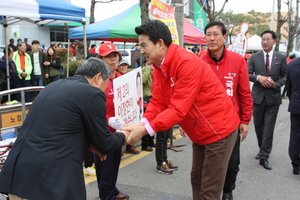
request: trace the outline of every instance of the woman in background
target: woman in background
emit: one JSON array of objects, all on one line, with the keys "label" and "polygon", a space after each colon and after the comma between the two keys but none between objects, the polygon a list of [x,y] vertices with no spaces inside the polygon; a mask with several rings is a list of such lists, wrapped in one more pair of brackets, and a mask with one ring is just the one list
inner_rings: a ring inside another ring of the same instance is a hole
[{"label": "woman in background", "polygon": [[49,78],[50,82],[52,82],[60,79],[60,73],[61,61],[59,57],[58,57],[54,48],[53,47],[49,47],[47,51],[47,58],[45,62],[43,63],[46,67],[45,72],[46,70],[45,75],[46,79]]}]

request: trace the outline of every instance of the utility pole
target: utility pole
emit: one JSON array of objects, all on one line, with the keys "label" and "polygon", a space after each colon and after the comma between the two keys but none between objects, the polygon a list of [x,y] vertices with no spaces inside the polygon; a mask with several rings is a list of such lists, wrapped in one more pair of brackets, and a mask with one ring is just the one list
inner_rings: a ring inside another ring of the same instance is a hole
[{"label": "utility pole", "polygon": [[271,16],[270,29],[271,30],[273,30],[274,22],[274,10],[275,4],[275,0],[273,0],[273,3]]},{"label": "utility pole", "polygon": [[179,40],[179,45],[182,46],[183,46],[183,36],[184,32],[183,28],[183,24],[184,14],[183,16],[184,7],[183,0],[172,0],[172,4],[171,5],[175,7],[175,17],[178,34]]}]

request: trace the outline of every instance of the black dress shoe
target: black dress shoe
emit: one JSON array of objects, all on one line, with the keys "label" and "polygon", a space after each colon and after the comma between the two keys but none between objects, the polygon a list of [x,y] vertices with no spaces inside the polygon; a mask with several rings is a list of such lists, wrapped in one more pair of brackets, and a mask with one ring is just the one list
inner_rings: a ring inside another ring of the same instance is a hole
[{"label": "black dress shoe", "polygon": [[260,159],[260,165],[262,165],[265,169],[270,170],[273,168],[271,166],[267,159]]},{"label": "black dress shoe", "polygon": [[232,192],[227,192],[229,193],[223,192],[222,200],[233,200]]},{"label": "black dress shoe", "polygon": [[147,151],[153,151],[153,149],[149,146],[147,147],[142,147],[142,150]]},{"label": "black dress shoe", "polygon": [[156,144],[153,143],[153,144],[148,145],[151,147],[156,147]]},{"label": "black dress shoe", "polygon": [[258,153],[255,158],[256,159],[260,159],[260,155]]},{"label": "black dress shoe", "polygon": [[293,172],[294,175],[299,175],[300,173],[300,169],[295,169],[294,167]]}]

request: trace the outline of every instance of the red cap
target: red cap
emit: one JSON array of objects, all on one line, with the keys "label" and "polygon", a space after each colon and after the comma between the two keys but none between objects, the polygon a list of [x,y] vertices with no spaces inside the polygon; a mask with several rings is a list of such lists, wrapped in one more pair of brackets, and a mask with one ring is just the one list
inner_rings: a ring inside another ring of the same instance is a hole
[{"label": "red cap", "polygon": [[116,47],[115,44],[111,43],[103,43],[99,48],[99,55],[103,56],[107,56],[109,54],[113,52],[119,52]]}]

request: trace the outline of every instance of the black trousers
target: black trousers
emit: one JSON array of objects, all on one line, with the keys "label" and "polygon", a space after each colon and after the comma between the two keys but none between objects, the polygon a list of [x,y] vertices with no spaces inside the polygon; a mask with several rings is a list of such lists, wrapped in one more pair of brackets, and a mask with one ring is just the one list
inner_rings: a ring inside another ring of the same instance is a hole
[{"label": "black trousers", "polygon": [[223,190],[224,192],[228,193],[234,190],[235,189],[235,185],[238,172],[239,172],[240,156],[240,133],[239,131],[237,137],[229,162],[224,185]]},{"label": "black trousers", "polygon": [[162,131],[156,134],[156,148],[155,153],[157,165],[161,165],[162,163],[167,161],[167,141],[169,137],[171,131],[173,131],[173,128],[170,128],[170,129],[166,131]]},{"label": "black trousers", "polygon": [[121,160],[121,148],[113,152],[107,154],[107,159],[103,161],[100,161],[99,157],[95,154],[94,155],[94,159],[96,171],[97,180],[99,192],[99,196],[101,200],[115,200],[115,198],[119,193],[119,191],[116,186],[117,179],[118,175],[119,167]]},{"label": "black trousers", "polygon": [[290,115],[291,125],[290,135],[289,148],[289,155],[292,162],[291,162],[293,166],[294,169],[300,169],[300,115],[295,114],[291,113]]},{"label": "black trousers", "polygon": [[253,111],[253,116],[255,129],[258,142],[260,159],[268,159],[270,152],[271,154],[272,147],[274,130],[278,112],[279,108],[279,105],[275,105],[271,106],[266,105],[265,101],[263,100],[261,104],[254,104]]}]

